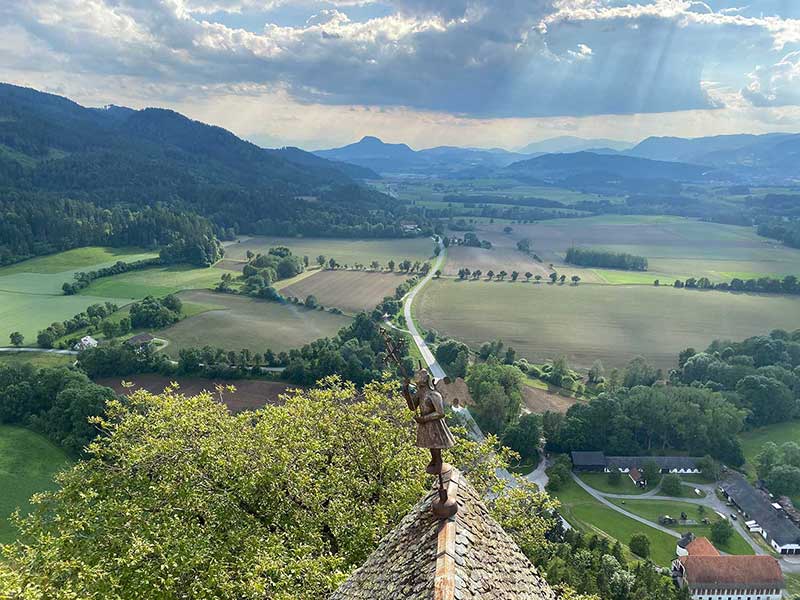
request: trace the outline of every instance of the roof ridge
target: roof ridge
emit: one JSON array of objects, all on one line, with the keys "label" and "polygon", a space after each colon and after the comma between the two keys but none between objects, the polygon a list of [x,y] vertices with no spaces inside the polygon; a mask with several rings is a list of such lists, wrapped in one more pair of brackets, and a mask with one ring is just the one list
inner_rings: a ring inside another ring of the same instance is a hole
[{"label": "roof ridge", "polygon": [[[456,515],[442,521],[442,525],[437,537],[436,560],[434,582],[434,595],[433,600],[454,600],[455,594],[455,579],[456,557],[455,543],[456,533]],[[449,478],[447,482],[447,496],[457,501],[460,481],[460,472],[454,468],[449,473]]]}]

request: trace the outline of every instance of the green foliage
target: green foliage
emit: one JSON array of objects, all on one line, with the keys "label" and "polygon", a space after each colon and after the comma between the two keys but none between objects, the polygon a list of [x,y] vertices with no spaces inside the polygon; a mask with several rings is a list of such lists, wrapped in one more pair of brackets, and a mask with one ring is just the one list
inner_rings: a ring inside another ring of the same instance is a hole
[{"label": "green foliage", "polygon": [[521,416],[518,421],[506,428],[501,437],[503,444],[516,452],[525,460],[529,459],[538,455],[538,451],[541,434],[541,415],[528,413]]},{"label": "green foliage", "polygon": [[156,329],[166,328],[176,322],[180,319],[180,311],[181,307],[180,300],[173,296],[168,296],[162,299],[157,299],[149,296],[144,298],[141,302],[133,303],[130,307],[130,320],[132,328],[137,329],[149,328]]},{"label": "green foliage", "polygon": [[625,370],[623,380],[623,386],[630,388],[637,386],[651,386],[658,380],[661,374],[660,371],[651,366],[644,357],[639,356],[630,361]]},{"label": "green foliage", "polygon": [[632,536],[628,544],[631,552],[643,558],[648,558],[650,555],[650,539],[643,533],[639,533]]},{"label": "green foliage", "polygon": [[667,474],[662,478],[661,485],[661,491],[665,494],[671,496],[682,496],[682,486],[680,477],[676,474]]},{"label": "green foliage", "polygon": [[27,426],[44,435],[70,453],[77,454],[97,435],[97,430],[87,422],[88,417],[102,414],[105,403],[115,396],[111,389],[93,384],[84,373],[64,367],[36,369],[29,365],[10,366],[0,365],[0,419],[0,423]]},{"label": "green foliage", "polygon": [[608,479],[608,483],[613,486],[617,487],[621,484],[622,478],[622,474],[618,468],[612,468],[609,472],[607,477]]},{"label": "green foliage", "polygon": [[469,350],[466,345],[457,341],[452,339],[440,343],[436,348],[435,354],[436,359],[451,377],[466,377],[467,369],[469,358]]},{"label": "green foliage", "polygon": [[648,268],[648,260],[644,257],[630,254],[613,252],[605,250],[588,248],[570,247],[566,252],[565,262],[581,266],[614,268],[639,271],[646,271]]},{"label": "green foliage", "polygon": [[772,493],[778,495],[795,496],[800,494],[800,468],[793,465],[784,464],[775,466],[769,473],[765,481],[768,488]]},{"label": "green foliage", "polygon": [[85,328],[90,327],[94,328],[99,326],[104,319],[118,310],[117,305],[107,302],[104,304],[94,304],[87,307],[86,310],[62,322],[55,322],[37,334],[37,346],[44,348],[51,348],[60,337],[73,333]]},{"label": "green foliage", "polygon": [[491,361],[486,363],[474,365],[470,370],[466,382],[471,396],[474,402],[473,413],[476,420],[483,430],[494,433],[501,433],[510,425],[518,420],[522,399],[522,384],[524,376],[518,368],[511,365],[502,365]]},{"label": "green foliage", "polygon": [[720,519],[712,524],[711,529],[711,541],[719,545],[726,545],[735,534],[732,524],[726,519]]},{"label": "green foliage", "polygon": [[653,486],[658,479],[660,474],[660,469],[654,461],[650,460],[645,462],[641,470],[643,478],[647,481],[648,485]]},{"label": "green foliage", "polygon": [[23,345],[24,341],[24,336],[20,332],[16,331],[10,334],[9,337],[10,343],[14,346],[19,347]]}]

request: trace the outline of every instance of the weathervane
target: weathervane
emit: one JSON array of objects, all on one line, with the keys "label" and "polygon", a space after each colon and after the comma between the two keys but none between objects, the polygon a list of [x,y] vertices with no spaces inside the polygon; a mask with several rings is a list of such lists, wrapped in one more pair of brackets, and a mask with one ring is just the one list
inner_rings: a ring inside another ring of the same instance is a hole
[{"label": "weathervane", "polygon": [[440,518],[452,517],[457,511],[457,505],[454,499],[448,497],[444,476],[452,470],[452,466],[442,461],[442,450],[455,446],[455,440],[445,421],[444,402],[442,396],[436,389],[436,383],[420,360],[418,369],[413,375],[413,387],[411,378],[399,357],[396,346],[385,331],[381,330],[387,350],[387,355],[397,366],[404,378],[402,392],[409,408],[414,414],[414,419],[417,424],[416,446],[430,450],[431,460],[425,469],[427,473],[437,476],[439,485],[438,500],[434,500],[432,508],[435,515]]}]

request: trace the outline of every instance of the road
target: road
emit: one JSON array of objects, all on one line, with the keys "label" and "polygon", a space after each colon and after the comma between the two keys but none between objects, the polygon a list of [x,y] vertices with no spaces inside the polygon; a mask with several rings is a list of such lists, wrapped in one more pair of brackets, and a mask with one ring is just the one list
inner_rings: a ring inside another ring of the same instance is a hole
[{"label": "road", "polygon": [[412,308],[414,300],[419,291],[435,276],[435,272],[443,266],[446,256],[446,249],[442,243],[441,236],[437,240],[440,251],[427,275],[403,297],[403,313],[408,331],[431,372],[436,379],[441,379],[445,377],[446,373],[436,360],[417,328],[412,316]]},{"label": "road", "polygon": [[49,354],[72,355],[77,355],[79,352],[72,350],[48,349],[41,348],[21,347],[0,347],[0,352],[23,352],[44,353]]}]

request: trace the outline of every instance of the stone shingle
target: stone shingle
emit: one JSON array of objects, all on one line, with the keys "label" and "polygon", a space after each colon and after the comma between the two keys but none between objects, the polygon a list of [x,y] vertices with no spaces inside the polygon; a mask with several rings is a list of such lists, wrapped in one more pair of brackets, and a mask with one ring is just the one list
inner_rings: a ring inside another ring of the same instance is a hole
[{"label": "stone shingle", "polygon": [[[511,538],[490,515],[477,493],[463,476],[456,474],[453,479],[458,481],[458,497],[459,511],[452,520],[439,521],[431,514],[430,506],[435,492],[427,494],[380,543],[364,564],[353,573],[332,596],[330,600],[551,600],[557,597]],[[434,585],[437,578],[437,556],[439,569],[439,586]]]}]

